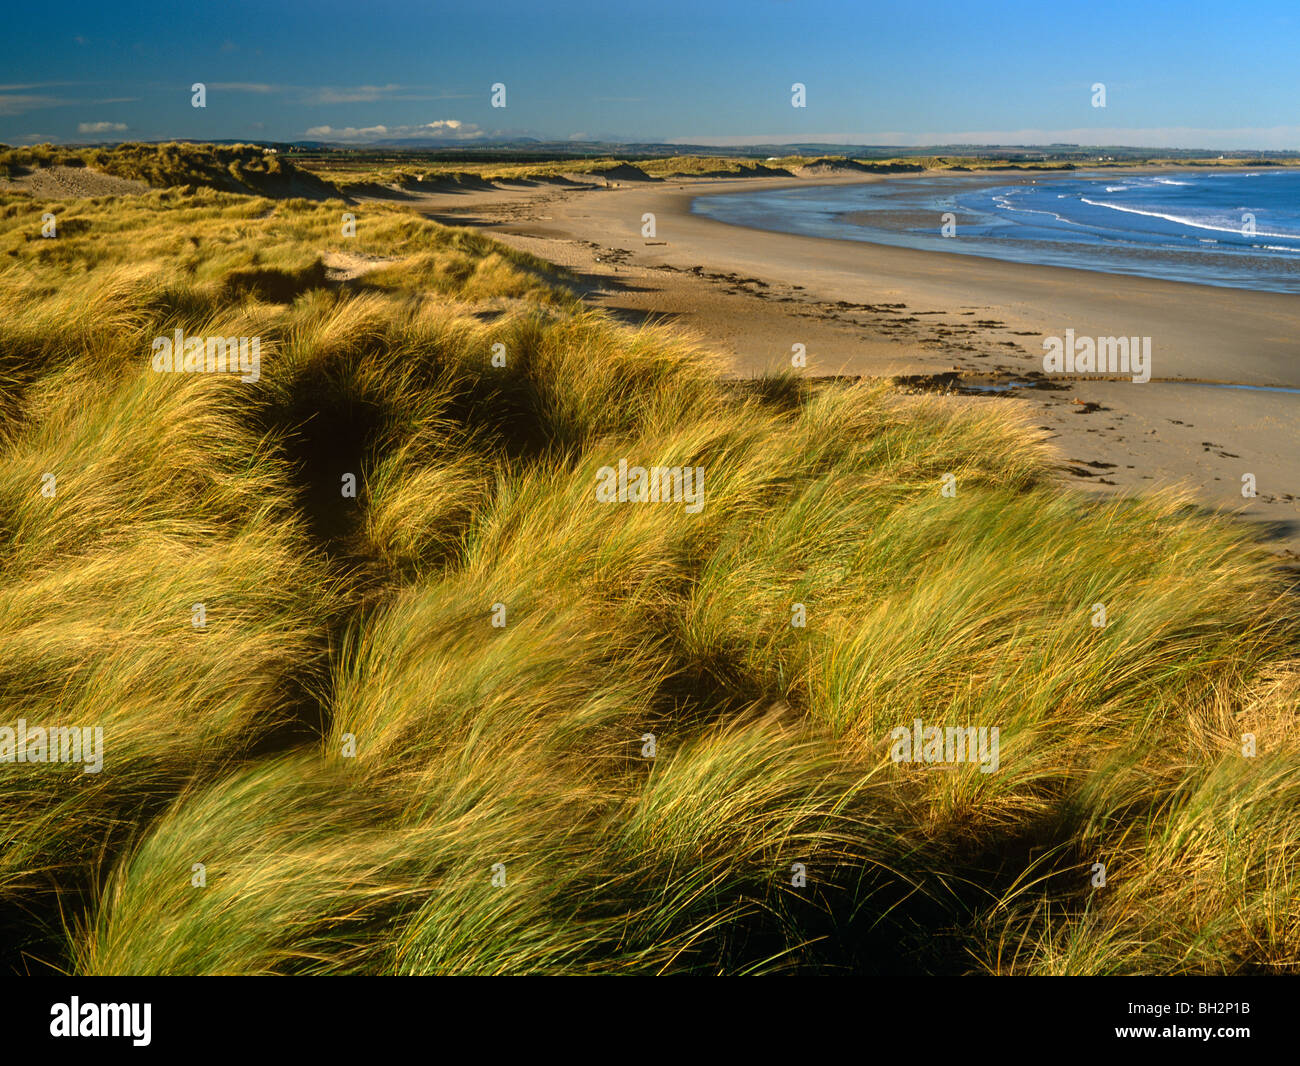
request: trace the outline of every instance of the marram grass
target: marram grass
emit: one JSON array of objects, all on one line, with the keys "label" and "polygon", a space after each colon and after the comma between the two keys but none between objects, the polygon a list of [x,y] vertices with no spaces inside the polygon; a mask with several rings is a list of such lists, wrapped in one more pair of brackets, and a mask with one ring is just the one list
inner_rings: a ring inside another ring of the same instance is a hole
[{"label": "marram grass", "polygon": [[[104,765],[0,761],[0,950],[8,970],[94,974],[937,973],[1222,973],[1294,971],[1300,958],[1296,593],[1249,529],[1169,495],[1097,503],[1060,487],[1034,434],[993,407],[904,398],[880,383],[735,382],[713,355],[667,329],[629,329],[580,306],[563,276],[542,262],[391,208],[365,208],[352,239],[339,229],[344,204],[173,190],[60,205],[61,237],[40,238],[41,205],[15,193],[0,203],[0,725],[101,727]],[[150,344],[174,332],[261,338],[259,375],[154,373]],[[998,765],[894,761],[891,736],[915,725],[998,729]],[[596,484],[618,465],[700,469],[703,505],[598,502]],[[337,277],[335,255],[371,268]]]}]

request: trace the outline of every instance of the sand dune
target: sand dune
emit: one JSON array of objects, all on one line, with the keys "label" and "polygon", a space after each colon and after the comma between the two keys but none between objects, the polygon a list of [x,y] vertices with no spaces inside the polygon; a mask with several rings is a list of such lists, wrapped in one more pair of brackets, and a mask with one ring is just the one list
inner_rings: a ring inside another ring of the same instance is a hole
[{"label": "sand dune", "polygon": [[140,194],[151,190],[147,183],[106,174],[86,167],[60,166],[37,168],[29,173],[10,180],[0,179],[0,191],[26,191],[34,196],[58,199]]}]

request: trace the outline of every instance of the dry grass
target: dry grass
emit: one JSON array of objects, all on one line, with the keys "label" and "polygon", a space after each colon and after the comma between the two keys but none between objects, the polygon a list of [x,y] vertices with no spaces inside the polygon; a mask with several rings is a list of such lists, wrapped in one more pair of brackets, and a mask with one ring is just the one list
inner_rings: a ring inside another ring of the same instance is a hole
[{"label": "dry grass", "polygon": [[[38,237],[41,208],[20,196],[0,198],[0,724],[102,725],[104,769],[0,762],[0,943],[9,967],[97,973],[1237,972],[1293,970],[1299,957],[1295,592],[1248,530],[1169,497],[1092,503],[1057,485],[1033,433],[990,409],[902,397],[879,385],[725,382],[714,357],[666,329],[629,330],[580,307],[545,263],[393,210],[366,208],[353,239],[340,235],[342,205],[175,191],[63,205],[59,239]],[[150,340],[173,330],[262,338],[260,378],[152,372]],[[892,762],[889,733],[916,720],[1000,728],[1000,768]],[[597,471],[619,463],[703,468],[705,506],[596,502]],[[333,249],[396,260],[343,286],[321,276],[318,257]],[[1106,863],[1107,887],[1090,887],[1092,863]],[[1258,755],[1241,755],[1241,733],[1257,735]],[[1108,626],[1091,626],[1095,602],[1107,604]]]}]

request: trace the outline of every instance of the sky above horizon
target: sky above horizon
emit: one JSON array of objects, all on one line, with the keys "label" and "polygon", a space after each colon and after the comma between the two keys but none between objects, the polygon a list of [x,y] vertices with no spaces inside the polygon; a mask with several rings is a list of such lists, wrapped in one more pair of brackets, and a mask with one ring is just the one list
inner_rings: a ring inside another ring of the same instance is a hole
[{"label": "sky above horizon", "polygon": [[[1300,149],[1300,5],[1294,0],[1247,0],[1246,4],[1104,0],[1066,5],[1041,0],[801,2],[785,0],[657,0],[635,5],[585,0],[493,0],[489,3],[368,2],[164,4],[146,1],[126,7],[81,2],[11,9],[0,44],[0,141],[10,144],[170,139],[319,140],[358,144],[419,137],[453,146],[512,137],[732,145],[811,142],[888,145],[1069,143],[1219,149]],[[193,108],[191,85],[206,86],[206,107]],[[805,85],[805,107],[792,106],[794,83]],[[492,106],[496,84],[505,85],[504,107]],[[1094,107],[1096,83],[1105,85],[1105,107]]]}]

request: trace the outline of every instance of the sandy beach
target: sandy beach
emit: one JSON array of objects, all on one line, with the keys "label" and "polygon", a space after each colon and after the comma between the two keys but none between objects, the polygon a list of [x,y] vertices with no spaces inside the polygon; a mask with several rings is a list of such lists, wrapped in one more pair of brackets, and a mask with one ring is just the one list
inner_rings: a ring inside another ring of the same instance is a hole
[{"label": "sandy beach", "polygon": [[[442,222],[473,226],[580,275],[588,301],[632,322],[676,323],[728,358],[741,376],[789,366],[794,344],[805,345],[808,374],[887,376],[914,388],[956,391],[973,403],[1006,403],[1041,428],[1060,457],[1063,473],[1087,491],[1113,493],[1182,485],[1205,507],[1239,513],[1265,525],[1281,552],[1300,551],[1300,450],[1296,446],[1300,394],[1263,389],[1300,389],[1300,300],[1292,295],[1255,292],[779,233],[727,225],[690,212],[696,196],[797,185],[906,181],[908,176],[625,181],[602,186],[537,183],[489,190],[449,190],[409,196],[411,207]],[[1151,381],[1044,378],[1043,339],[1069,329],[1079,335],[1152,337]],[[1243,476],[1253,474],[1257,496],[1242,497]],[[644,214],[655,215],[655,236],[642,236]]]}]

